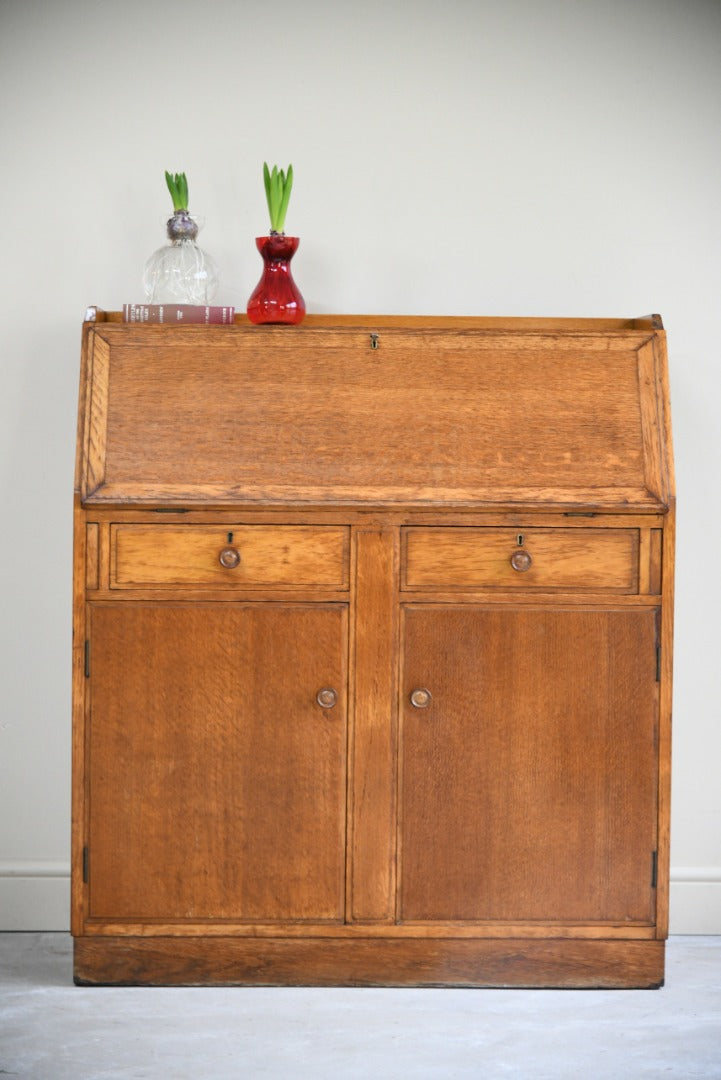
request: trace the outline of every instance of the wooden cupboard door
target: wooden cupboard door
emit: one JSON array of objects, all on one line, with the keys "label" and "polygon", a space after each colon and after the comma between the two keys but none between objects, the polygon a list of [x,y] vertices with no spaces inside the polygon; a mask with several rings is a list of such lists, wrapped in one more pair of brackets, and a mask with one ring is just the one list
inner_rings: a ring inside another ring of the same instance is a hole
[{"label": "wooden cupboard door", "polygon": [[400,919],[645,923],[654,922],[657,779],[656,613],[652,610],[551,609],[416,605],[405,608],[400,784]]},{"label": "wooden cupboard door", "polygon": [[346,767],[346,609],[343,604],[111,603],[90,605],[90,688],[88,796],[89,916],[104,920],[339,920],[343,919]]}]

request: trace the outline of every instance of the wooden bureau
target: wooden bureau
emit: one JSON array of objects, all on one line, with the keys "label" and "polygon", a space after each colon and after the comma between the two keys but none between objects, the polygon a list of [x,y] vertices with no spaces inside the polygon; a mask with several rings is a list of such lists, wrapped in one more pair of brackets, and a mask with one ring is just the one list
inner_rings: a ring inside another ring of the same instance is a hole
[{"label": "wooden bureau", "polygon": [[592,987],[655,987],[663,983],[668,894],[674,491],[664,330],[660,319],[586,320],[315,316],[296,328],[251,326],[241,317],[230,327],[126,325],[112,312],[84,325],[75,503],[73,880],[72,905],[76,982],[105,984],[259,984]]}]

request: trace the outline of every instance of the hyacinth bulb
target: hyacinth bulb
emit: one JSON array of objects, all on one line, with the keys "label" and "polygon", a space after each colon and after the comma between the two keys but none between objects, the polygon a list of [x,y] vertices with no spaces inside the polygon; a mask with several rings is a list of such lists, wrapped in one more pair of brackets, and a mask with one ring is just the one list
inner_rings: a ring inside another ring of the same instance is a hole
[{"label": "hyacinth bulb", "polygon": [[206,305],[211,303],[217,289],[218,281],[217,270],[211,257],[200,248],[196,241],[199,225],[185,209],[174,212],[167,224],[167,233],[170,243],[154,252],[145,265],[143,277],[143,286],[149,302]]}]

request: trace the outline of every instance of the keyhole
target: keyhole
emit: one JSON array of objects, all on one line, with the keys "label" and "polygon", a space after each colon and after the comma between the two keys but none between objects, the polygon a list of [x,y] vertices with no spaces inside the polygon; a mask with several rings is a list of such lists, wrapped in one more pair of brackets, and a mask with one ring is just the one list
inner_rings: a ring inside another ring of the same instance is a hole
[{"label": "keyhole", "polygon": [[517,533],[517,545],[518,547],[522,547],[524,543],[524,535],[519,533],[518,535]]}]

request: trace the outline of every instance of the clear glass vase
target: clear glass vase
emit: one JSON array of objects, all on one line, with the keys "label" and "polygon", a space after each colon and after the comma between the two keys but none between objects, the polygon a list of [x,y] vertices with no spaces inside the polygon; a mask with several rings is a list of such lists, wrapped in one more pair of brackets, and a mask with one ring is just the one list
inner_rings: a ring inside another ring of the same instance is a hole
[{"label": "clear glass vase", "polygon": [[170,303],[200,305],[209,305],[215,294],[218,283],[217,270],[211,257],[200,248],[196,241],[200,224],[185,209],[175,212],[167,223],[167,233],[170,243],[154,252],[145,265],[143,284],[149,303]]}]

